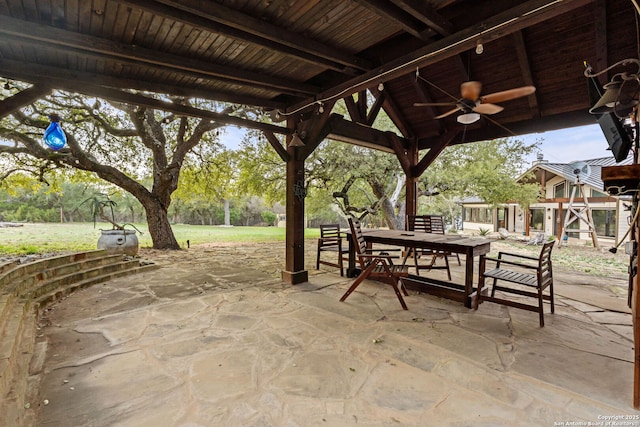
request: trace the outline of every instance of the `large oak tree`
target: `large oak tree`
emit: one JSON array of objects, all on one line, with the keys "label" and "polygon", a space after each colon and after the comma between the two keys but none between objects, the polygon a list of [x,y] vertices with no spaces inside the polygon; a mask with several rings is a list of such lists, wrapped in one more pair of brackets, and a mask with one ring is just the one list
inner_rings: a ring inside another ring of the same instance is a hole
[{"label": "large oak tree", "polygon": [[[172,195],[177,188],[181,171],[184,165],[193,160],[193,150],[200,144],[209,144],[212,151],[218,144],[214,130],[223,124],[207,119],[197,119],[178,116],[139,106],[109,102],[75,94],[56,91],[51,95],[0,120],[0,138],[9,142],[8,146],[0,143],[0,157],[10,157],[11,168],[0,172],[0,177],[6,177],[15,172],[30,173],[42,180],[47,180],[50,173],[59,168],[72,168],[93,173],[103,180],[113,184],[134,196],[144,207],[153,247],[157,249],[180,249],[169,222],[168,211]],[[61,124],[67,136],[68,146],[59,151],[53,151],[43,143],[43,133],[49,124],[48,116],[54,112],[61,117]],[[226,113],[231,112],[231,107],[202,101],[198,107]],[[172,98],[173,102],[193,105],[194,101]]]}]

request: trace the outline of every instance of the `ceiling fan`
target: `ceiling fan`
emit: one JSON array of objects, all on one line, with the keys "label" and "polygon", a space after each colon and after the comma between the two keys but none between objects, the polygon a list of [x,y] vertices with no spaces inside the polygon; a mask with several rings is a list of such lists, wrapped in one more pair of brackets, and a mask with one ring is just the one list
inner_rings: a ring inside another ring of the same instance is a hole
[{"label": "ceiling fan", "polygon": [[470,124],[475,122],[480,119],[481,114],[493,115],[502,111],[504,107],[494,104],[530,95],[537,89],[533,86],[524,86],[480,96],[482,85],[480,81],[468,81],[462,83],[460,87],[461,98],[455,101],[442,103],[416,103],[413,105],[417,107],[426,106],[456,106],[451,110],[434,118],[439,119],[449,116],[461,110],[462,114],[457,117],[457,121],[462,124]]}]

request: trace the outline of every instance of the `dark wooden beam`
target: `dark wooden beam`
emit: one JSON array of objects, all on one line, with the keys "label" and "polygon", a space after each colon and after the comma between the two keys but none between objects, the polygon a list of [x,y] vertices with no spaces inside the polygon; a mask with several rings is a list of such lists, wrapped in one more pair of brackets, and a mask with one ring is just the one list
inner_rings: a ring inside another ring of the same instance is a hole
[{"label": "dark wooden beam", "polygon": [[177,20],[202,29],[206,31],[212,31],[223,34],[293,56],[299,59],[329,68],[341,72],[347,71],[344,66],[363,71],[370,70],[374,66],[368,61],[354,56],[333,47],[326,45],[297,33],[275,25],[265,20],[257,18],[230,8],[216,2],[205,2],[197,0],[187,0],[127,1],[121,0],[121,2],[129,4],[133,7],[140,8],[173,20]]},{"label": "dark wooden beam", "polygon": [[386,93],[384,91],[380,92],[378,90],[378,93],[375,97],[375,101],[369,110],[366,117],[365,124],[372,126],[380,111],[384,103],[386,97]]},{"label": "dark wooden beam", "polygon": [[51,92],[51,88],[44,85],[35,85],[0,101],[0,118],[12,113],[17,110],[38,100],[47,95]]},{"label": "dark wooden beam", "polygon": [[262,131],[270,145],[272,146],[283,161],[286,162],[289,160],[290,156],[282,144],[275,135],[274,133],[267,131]]},{"label": "dark wooden beam", "polygon": [[333,116],[331,112],[335,103],[334,101],[324,105],[324,110],[321,114],[314,115],[309,119],[303,122],[298,129],[299,133],[303,133],[305,136],[305,147],[301,147],[299,151],[300,155],[305,159],[313,153],[313,152],[327,136],[331,130],[330,121]]},{"label": "dark wooden beam", "polygon": [[447,146],[451,143],[458,133],[457,129],[448,132],[442,136],[433,144],[429,150],[418,163],[415,168],[413,172],[413,176],[420,177],[424,172],[433,162]]},{"label": "dark wooden beam", "polygon": [[53,27],[28,22],[0,15],[0,32],[4,37],[45,47],[55,48],[65,51],[71,50],[74,54],[101,60],[110,60],[130,64],[134,66],[144,65],[166,70],[175,71],[198,78],[218,80],[297,96],[304,96],[316,93],[318,89],[314,86],[256,72],[243,70],[236,67],[224,66],[136,46],[132,46],[93,36],[68,31]]},{"label": "dark wooden beam", "polygon": [[[421,103],[433,103],[434,101],[426,84],[423,80],[418,79],[411,76],[411,80],[415,91],[419,98]],[[436,112],[434,107],[430,106],[418,107],[424,110],[425,120],[429,120],[433,121],[435,127],[439,128],[439,133],[442,134],[446,132],[446,127],[443,121],[436,119]]]},{"label": "dark wooden beam", "polygon": [[137,105],[144,107],[166,111],[175,113],[175,114],[208,119],[227,124],[281,134],[288,135],[294,132],[290,129],[270,124],[200,109],[193,107],[160,100],[141,95],[110,88],[98,87],[93,86],[87,87],[81,84],[75,84],[68,83],[60,89],[69,91],[102,98],[109,100]]},{"label": "dark wooden beam", "polygon": [[[607,16],[607,8],[605,0],[596,0],[594,3],[594,19],[595,23],[594,28],[595,36],[596,64],[589,64],[597,70],[603,70],[608,67]],[[609,77],[608,73],[604,73],[598,78],[603,85],[609,81]]]},{"label": "dark wooden beam", "polygon": [[360,115],[360,111],[355,102],[353,95],[346,96],[344,99],[347,110],[352,121],[358,123],[363,123],[364,121],[363,117]]},{"label": "dark wooden beam", "polygon": [[366,119],[368,105],[367,94],[366,90],[361,90],[358,94],[358,100],[357,104],[359,113],[360,121],[362,123],[364,123]]},{"label": "dark wooden beam", "polygon": [[412,165],[410,160],[408,156],[408,152],[399,136],[392,132],[387,132],[390,144],[393,149],[404,172],[407,176],[411,176],[411,171]]},{"label": "dark wooden beam", "polygon": [[474,48],[479,38],[486,42],[500,38],[564,13],[568,12],[590,3],[593,0],[566,0],[559,2],[555,0],[529,0],[458,32],[429,44],[408,54],[404,55],[360,76],[349,80],[320,93],[315,97],[291,106],[287,109],[292,111],[309,107],[315,103],[317,99],[331,99],[335,97],[342,97],[376,85],[381,81],[387,81],[410,73],[418,67],[427,66]]},{"label": "dark wooden beam", "polygon": [[89,86],[131,89],[177,96],[206,99],[261,107],[268,109],[284,109],[284,104],[267,99],[218,91],[213,91],[184,82],[179,85],[162,84],[146,80],[140,80],[128,79],[100,74],[83,72],[36,64],[20,62],[4,59],[0,59],[0,75],[9,78],[36,84],[45,80],[53,87],[63,87],[67,82]]},{"label": "dark wooden beam", "polygon": [[408,33],[415,37],[426,41],[430,35],[429,33],[425,34],[425,26],[413,17],[386,0],[353,0],[357,3],[361,4],[363,7],[374,10],[379,15],[395,23]]},{"label": "dark wooden beam", "polygon": [[[512,34],[512,37],[518,60],[520,71],[523,78],[524,85],[536,86],[532,74],[530,67],[530,63],[526,48],[522,31],[517,31]],[[539,117],[540,115],[537,96],[535,93],[527,97],[532,113],[532,117]]]},{"label": "dark wooden beam", "polygon": [[[391,93],[386,90],[383,101],[383,108],[389,117],[404,137],[410,139],[414,134],[413,130],[410,124],[406,119],[394,98],[389,94]],[[373,94],[376,98],[382,98],[382,93],[377,86],[370,89]]]},{"label": "dark wooden beam", "polygon": [[[330,127],[329,138],[349,143],[356,145],[379,150],[391,153],[395,153],[388,136],[385,132],[362,125],[351,122],[344,119],[339,114],[333,114],[328,123]],[[404,138],[399,137],[404,149],[409,149],[409,141]]]},{"label": "dark wooden beam", "polygon": [[405,11],[431,28],[437,33],[441,35],[448,35],[453,31],[453,26],[450,22],[437,12],[437,10],[424,1],[412,0],[392,0],[392,2]]},{"label": "dark wooden beam", "polygon": [[[581,110],[552,116],[543,116],[536,120],[524,120],[516,122],[503,123],[504,128],[488,123],[473,129],[469,126],[464,133],[460,133],[458,138],[452,141],[450,145],[480,141],[504,137],[510,137],[514,134],[519,135],[549,131],[587,125],[596,123],[594,116],[588,113],[588,109]],[[419,145],[420,149],[428,148],[440,142],[441,136],[433,136],[435,137],[424,138],[419,141]]]}]

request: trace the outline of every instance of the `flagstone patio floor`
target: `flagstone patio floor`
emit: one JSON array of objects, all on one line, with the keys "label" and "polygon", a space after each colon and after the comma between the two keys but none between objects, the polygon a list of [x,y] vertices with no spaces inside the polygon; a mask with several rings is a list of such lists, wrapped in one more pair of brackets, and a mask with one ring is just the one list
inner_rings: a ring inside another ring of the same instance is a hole
[{"label": "flagstone patio floor", "polygon": [[[77,292],[51,306],[40,320],[35,371],[39,380],[38,395],[31,404],[40,426],[428,426],[495,426],[640,425],[640,412],[633,409],[633,339],[625,278],[604,278],[555,269],[556,313],[545,315],[546,327],[539,328],[537,314],[484,302],[476,312],[455,302],[412,292],[406,300],[410,310],[404,312],[389,286],[367,280],[343,303],[338,301],[353,279],[342,277],[331,267],[314,268],[315,252],[311,242],[307,248],[309,282],[291,287],[280,280],[285,243],[213,244],[176,252],[143,250],[143,255],[161,265],[161,269],[115,280]],[[453,263],[454,279],[462,274],[462,268]]]}]

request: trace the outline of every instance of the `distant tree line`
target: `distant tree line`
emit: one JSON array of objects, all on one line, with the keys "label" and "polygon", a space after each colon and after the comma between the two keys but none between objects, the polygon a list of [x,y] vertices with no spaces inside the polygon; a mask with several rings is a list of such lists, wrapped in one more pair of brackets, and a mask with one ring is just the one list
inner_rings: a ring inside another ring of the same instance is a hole
[{"label": "distant tree line", "polygon": [[[115,202],[114,209],[115,221],[121,223],[144,223],[146,219],[144,209],[140,203],[129,194],[110,187],[82,183],[64,182],[57,188],[41,184],[34,180],[24,179],[21,184],[10,188],[0,188],[0,222],[57,222],[61,223],[82,222],[90,222],[94,220],[90,205],[87,200],[97,194],[107,194]],[[242,226],[252,226],[256,225],[267,226],[277,225],[278,213],[284,212],[284,208],[278,204],[272,207],[268,206],[263,199],[253,196],[231,201],[229,209],[231,225]],[[202,225],[223,225],[225,213],[223,202],[197,203],[190,201],[176,200],[169,212],[172,223],[178,223]]]}]

